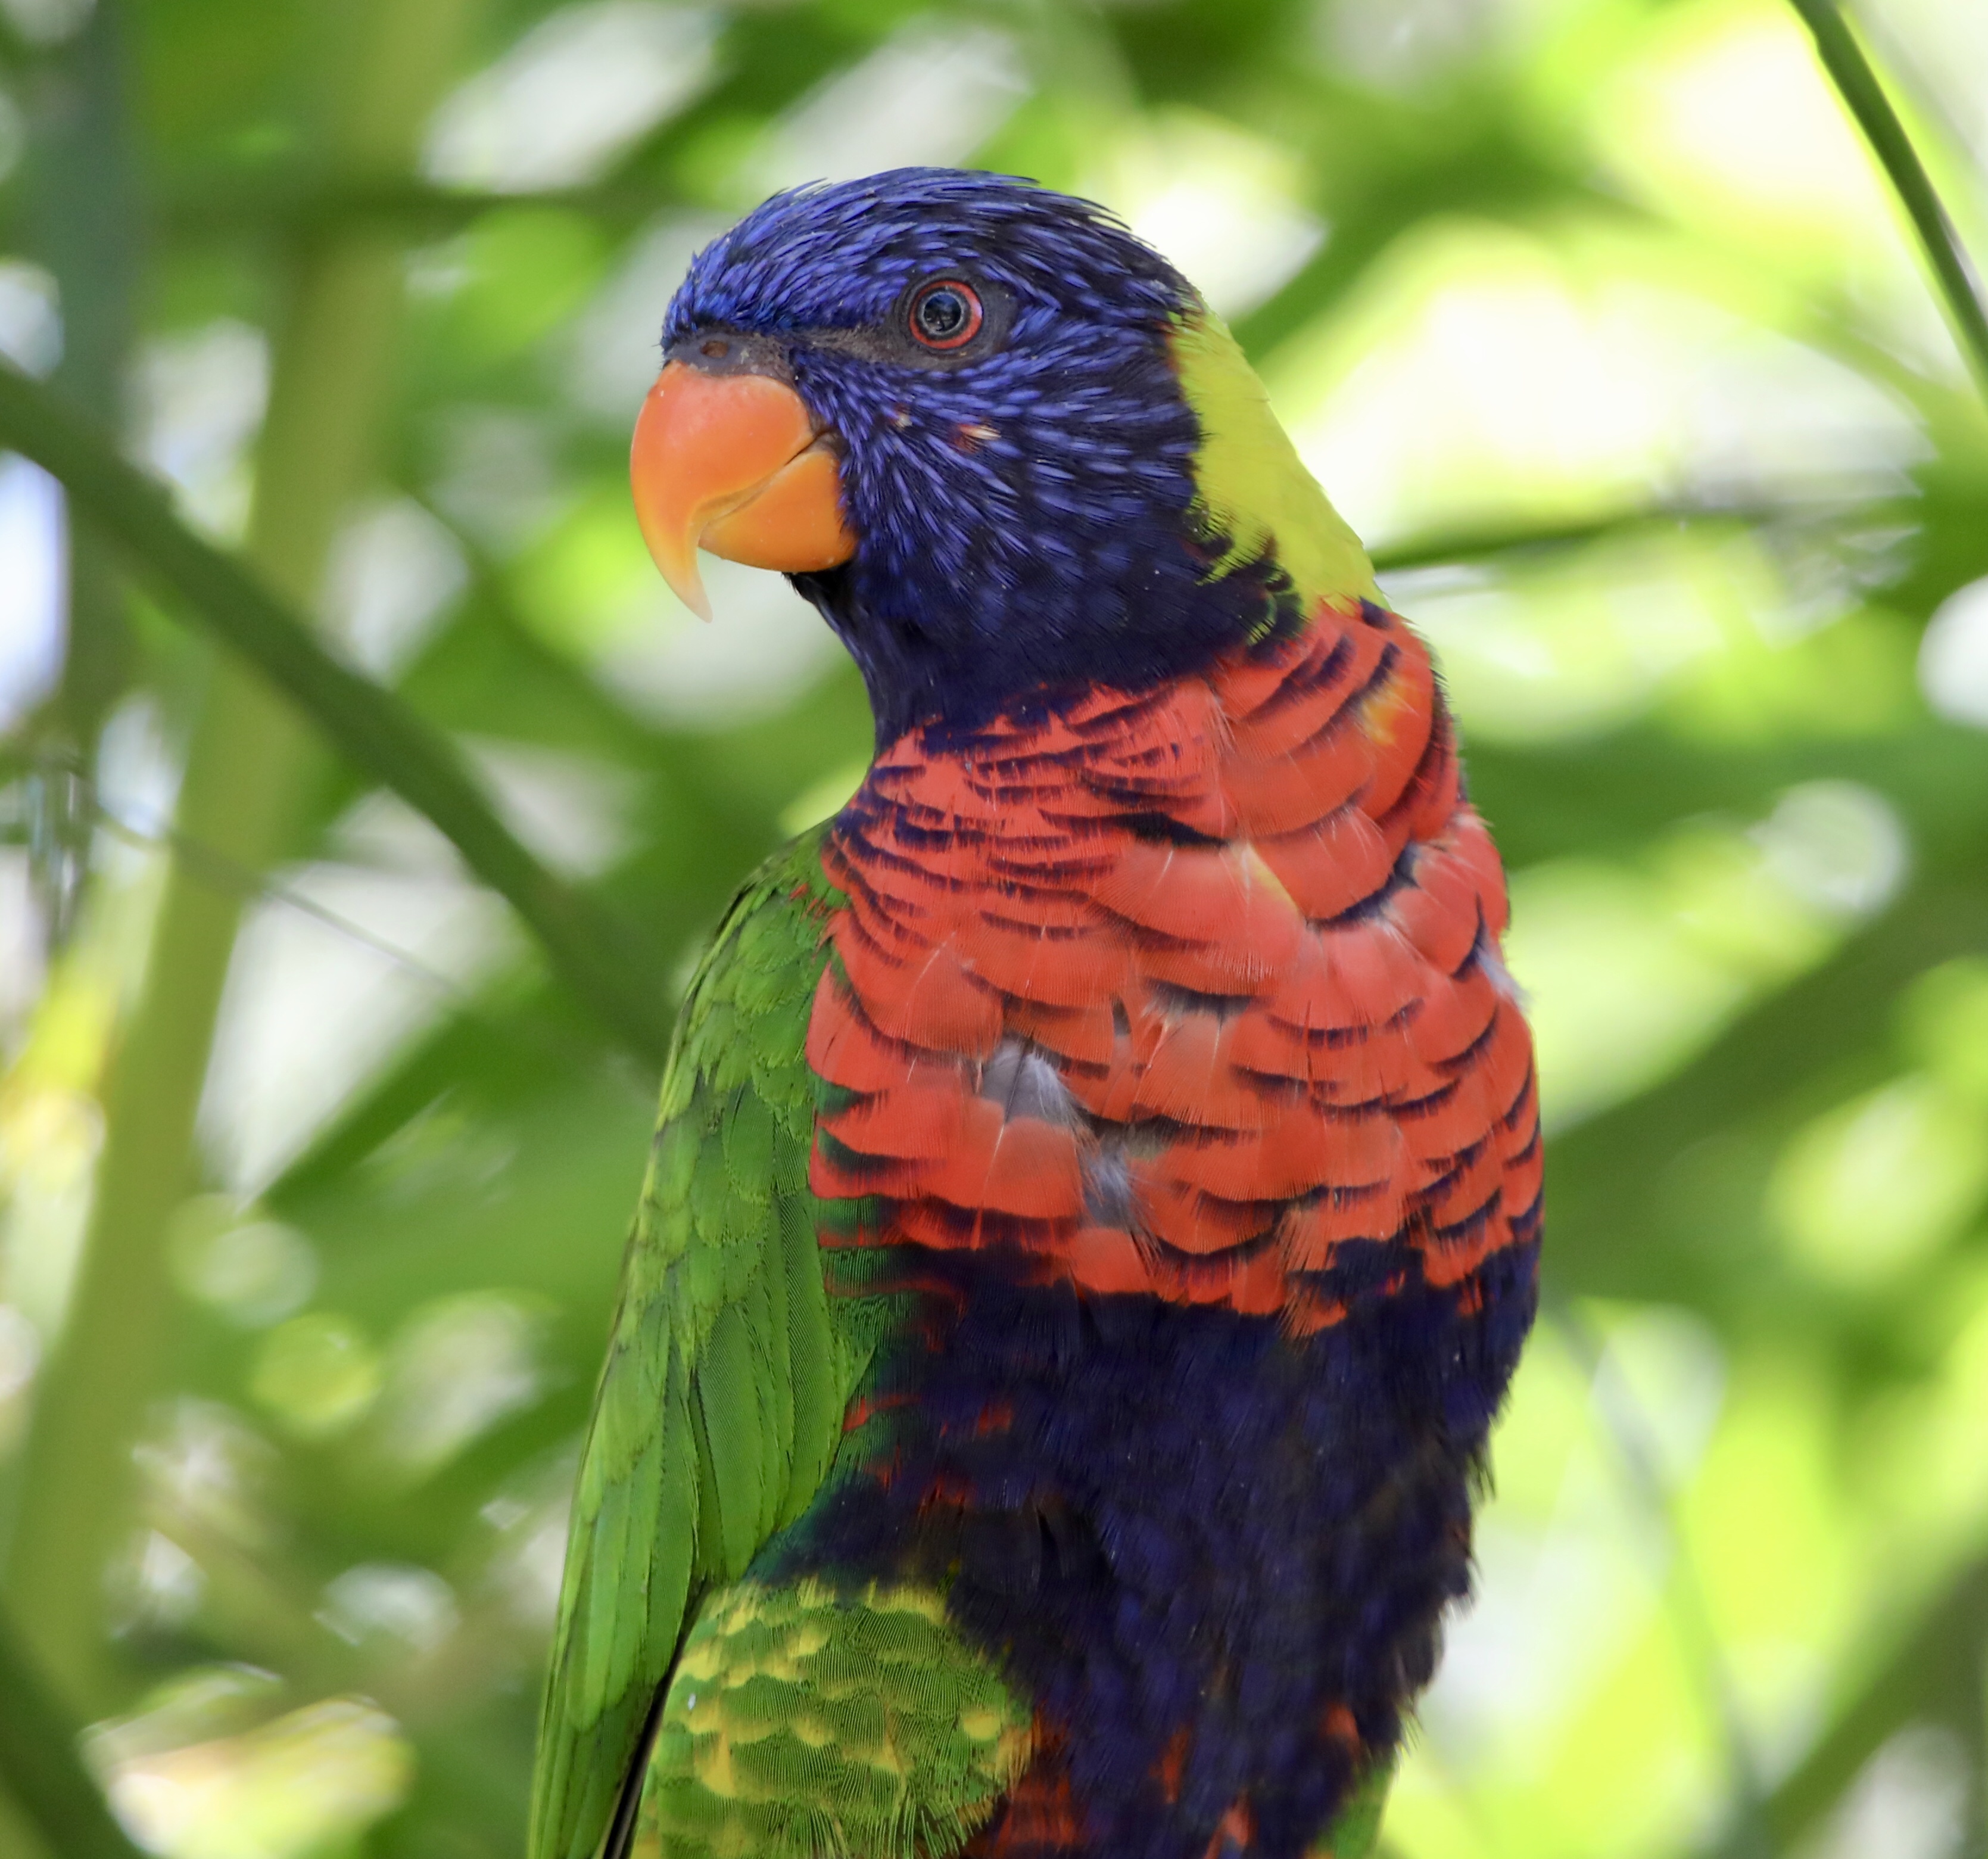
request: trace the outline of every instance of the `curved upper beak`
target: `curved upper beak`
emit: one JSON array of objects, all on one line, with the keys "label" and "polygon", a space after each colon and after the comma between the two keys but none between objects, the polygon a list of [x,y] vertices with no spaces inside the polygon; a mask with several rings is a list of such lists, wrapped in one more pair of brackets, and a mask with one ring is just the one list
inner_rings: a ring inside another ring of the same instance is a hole
[{"label": "curved upper beak", "polygon": [[848,560],[857,545],[841,509],[839,459],[794,388],[766,374],[746,371],[709,372],[681,360],[668,361],[647,397],[636,425],[631,450],[631,481],[641,532],[662,575],[685,603],[707,619],[711,613],[695,559],[698,549],[749,564],[794,573],[823,570]]}]

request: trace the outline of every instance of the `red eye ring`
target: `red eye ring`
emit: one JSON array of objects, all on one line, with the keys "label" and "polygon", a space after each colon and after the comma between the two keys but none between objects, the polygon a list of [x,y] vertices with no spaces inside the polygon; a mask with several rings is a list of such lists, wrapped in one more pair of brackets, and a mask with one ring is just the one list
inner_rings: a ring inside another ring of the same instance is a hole
[{"label": "red eye ring", "polygon": [[921,286],[912,298],[906,316],[911,336],[925,348],[941,352],[955,350],[970,343],[983,326],[984,313],[981,299],[971,286],[958,279],[941,279]]}]

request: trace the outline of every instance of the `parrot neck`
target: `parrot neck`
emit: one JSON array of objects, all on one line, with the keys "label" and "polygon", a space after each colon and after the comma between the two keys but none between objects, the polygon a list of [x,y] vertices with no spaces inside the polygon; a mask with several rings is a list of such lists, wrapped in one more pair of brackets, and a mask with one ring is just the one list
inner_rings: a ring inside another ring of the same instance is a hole
[{"label": "parrot neck", "polygon": [[[915,727],[972,732],[1001,715],[1100,688],[1138,693],[1195,672],[1252,644],[1294,639],[1305,633],[1308,617],[1274,557],[1262,556],[1215,577],[1183,572],[1147,607],[1125,606],[1134,626],[1099,626],[1078,589],[1017,589],[1006,607],[965,604],[929,588],[908,598],[898,588],[880,598],[856,566],[790,578],[850,651],[866,681],[880,750]],[[1044,624],[1046,611],[1067,598],[1072,624]],[[1182,556],[1182,539],[1161,535],[1154,546]]]},{"label": "parrot neck", "polygon": [[[944,535],[864,525],[865,543],[844,567],[791,577],[851,652],[867,684],[881,747],[915,726],[938,724],[970,730],[1038,695],[1050,698],[1099,686],[1134,693],[1202,670],[1227,655],[1302,635],[1320,601],[1375,597],[1369,561],[1280,427],[1261,384],[1227,328],[1199,305],[1174,319],[1163,342],[1121,357],[1114,388],[1128,404],[1124,425],[1155,434],[1136,475],[1124,461],[1086,472],[1105,443],[1077,433],[1036,433],[1030,449],[1072,461],[1065,484],[1039,467],[1010,483],[1015,517],[1003,525],[955,515]],[[855,502],[869,502],[859,461]]]}]

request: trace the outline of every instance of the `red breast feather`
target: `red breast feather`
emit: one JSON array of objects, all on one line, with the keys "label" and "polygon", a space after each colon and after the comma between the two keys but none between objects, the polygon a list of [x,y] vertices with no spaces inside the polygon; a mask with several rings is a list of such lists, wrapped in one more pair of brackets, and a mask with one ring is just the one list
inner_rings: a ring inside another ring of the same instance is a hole
[{"label": "red breast feather", "polygon": [[1015,1249],[1032,1276],[1268,1314],[1304,1333],[1340,1317],[1327,1279],[1337,1245],[1380,1239],[1414,1250],[1426,1283],[1459,1284],[1495,1251],[1537,1234],[1541,1167],[1530,1037],[1497,951],[1507,911],[1501,867],[1483,821],[1461,796],[1453,736],[1424,647],[1397,617],[1368,603],[1327,603],[1303,636],[1140,695],[1103,690],[944,740],[914,730],[886,750],[825,843],[826,873],[846,894],[810,1026],[809,1061],[839,1092],[817,1134],[813,1184],[826,1197],[881,1196],[888,1242]]}]

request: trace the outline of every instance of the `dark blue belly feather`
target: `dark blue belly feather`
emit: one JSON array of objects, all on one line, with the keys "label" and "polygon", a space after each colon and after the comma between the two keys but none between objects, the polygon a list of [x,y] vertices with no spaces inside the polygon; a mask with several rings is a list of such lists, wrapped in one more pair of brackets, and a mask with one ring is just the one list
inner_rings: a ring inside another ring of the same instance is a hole
[{"label": "dark blue belly feather", "polygon": [[1471,1498],[1483,1473],[1486,1438],[1536,1306],[1536,1243],[1496,1253],[1459,1287],[1425,1286],[1398,1248],[1341,1248],[1330,1289],[1349,1306],[1341,1323],[1294,1341],[1270,1317],[1016,1283],[1003,1255],[898,1251],[863,1262],[867,1292],[893,1276],[924,1286],[919,1346],[879,1362],[832,1484],[802,1523],[770,1548],[758,1573],[847,1582],[915,1577],[941,1587],[954,1620],[1028,1690],[1082,1811],[1087,1848],[1121,1859],[1202,1859],[1235,1803],[1246,1802],[1253,1854],[1298,1859],[1332,1823],[1362,1764],[1397,1747],[1405,1709],[1434,1671],[1443,1610],[1468,1590]]}]

